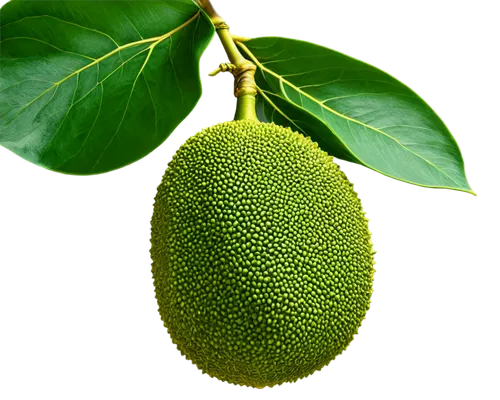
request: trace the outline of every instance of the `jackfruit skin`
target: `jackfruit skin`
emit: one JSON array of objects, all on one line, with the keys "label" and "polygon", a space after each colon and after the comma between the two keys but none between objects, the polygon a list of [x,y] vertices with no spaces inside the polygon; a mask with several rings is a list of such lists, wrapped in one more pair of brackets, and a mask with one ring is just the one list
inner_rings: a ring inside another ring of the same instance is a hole
[{"label": "jackfruit skin", "polygon": [[152,221],[152,270],[160,315],[178,349],[205,373],[227,382],[255,387],[273,386],[303,378],[326,365],[348,346],[369,309],[374,269],[373,252],[368,225],[359,200],[350,183],[330,157],[308,138],[278,125],[249,121],[231,121],[205,129],[186,141],[172,159],[158,188]]}]

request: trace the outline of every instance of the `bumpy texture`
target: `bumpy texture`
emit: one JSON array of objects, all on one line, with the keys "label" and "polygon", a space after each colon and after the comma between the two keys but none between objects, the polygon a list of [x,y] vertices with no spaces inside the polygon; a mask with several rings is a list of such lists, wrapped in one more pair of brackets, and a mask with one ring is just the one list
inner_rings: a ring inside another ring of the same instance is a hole
[{"label": "bumpy texture", "polygon": [[277,125],[235,120],[208,128],[187,140],[171,161],[157,192],[152,223],[152,268],[160,314],[174,342],[182,354],[211,376],[231,383],[257,387],[272,386],[304,377],[325,366],[346,348],[356,333],[369,307],[374,269],[372,246],[366,218],[351,184],[330,157],[308,138]]}]

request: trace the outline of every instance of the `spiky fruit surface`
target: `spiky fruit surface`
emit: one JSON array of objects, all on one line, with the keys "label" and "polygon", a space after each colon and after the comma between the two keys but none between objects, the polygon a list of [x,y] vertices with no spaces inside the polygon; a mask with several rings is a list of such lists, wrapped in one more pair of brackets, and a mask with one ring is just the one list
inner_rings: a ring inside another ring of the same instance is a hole
[{"label": "spiky fruit surface", "polygon": [[204,372],[223,381],[257,387],[272,386],[304,377],[325,366],[346,348],[356,333],[369,307],[374,269],[372,247],[366,218],[351,184],[330,157],[308,138],[277,125],[246,121],[233,121],[207,128],[186,141],[173,158],[158,189],[152,222],[152,270],[161,317],[178,349]]}]

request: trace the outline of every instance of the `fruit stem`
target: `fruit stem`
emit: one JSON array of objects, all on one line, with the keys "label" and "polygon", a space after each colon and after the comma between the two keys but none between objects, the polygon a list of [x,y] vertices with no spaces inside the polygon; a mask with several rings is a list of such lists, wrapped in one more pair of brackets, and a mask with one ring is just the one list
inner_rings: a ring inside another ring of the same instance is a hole
[{"label": "fruit stem", "polygon": [[198,0],[199,5],[207,14],[215,27],[217,33],[231,64],[233,64],[235,68],[231,71],[235,78],[235,95],[237,98],[237,105],[234,120],[253,120],[258,121],[255,108],[256,102],[257,88],[254,76],[257,67],[250,61],[244,58],[237,47],[227,25],[221,16],[217,13],[209,0]]}]

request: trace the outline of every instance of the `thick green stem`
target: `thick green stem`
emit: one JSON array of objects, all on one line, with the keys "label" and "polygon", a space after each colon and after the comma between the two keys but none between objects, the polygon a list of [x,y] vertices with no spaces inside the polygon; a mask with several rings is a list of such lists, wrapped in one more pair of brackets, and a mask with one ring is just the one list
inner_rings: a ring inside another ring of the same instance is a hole
[{"label": "thick green stem", "polygon": [[253,63],[243,57],[235,43],[232,36],[229,31],[229,27],[225,24],[224,20],[217,13],[209,0],[198,0],[198,2],[210,18],[216,29],[221,42],[229,59],[230,63],[236,67],[234,70],[240,73],[235,75],[235,94],[237,98],[237,104],[235,116],[235,120],[258,120],[255,107],[256,102],[255,98],[257,92],[254,77],[255,67]]},{"label": "thick green stem", "polygon": [[237,97],[237,105],[234,120],[254,120],[258,121],[256,113],[256,96],[248,94]]}]

